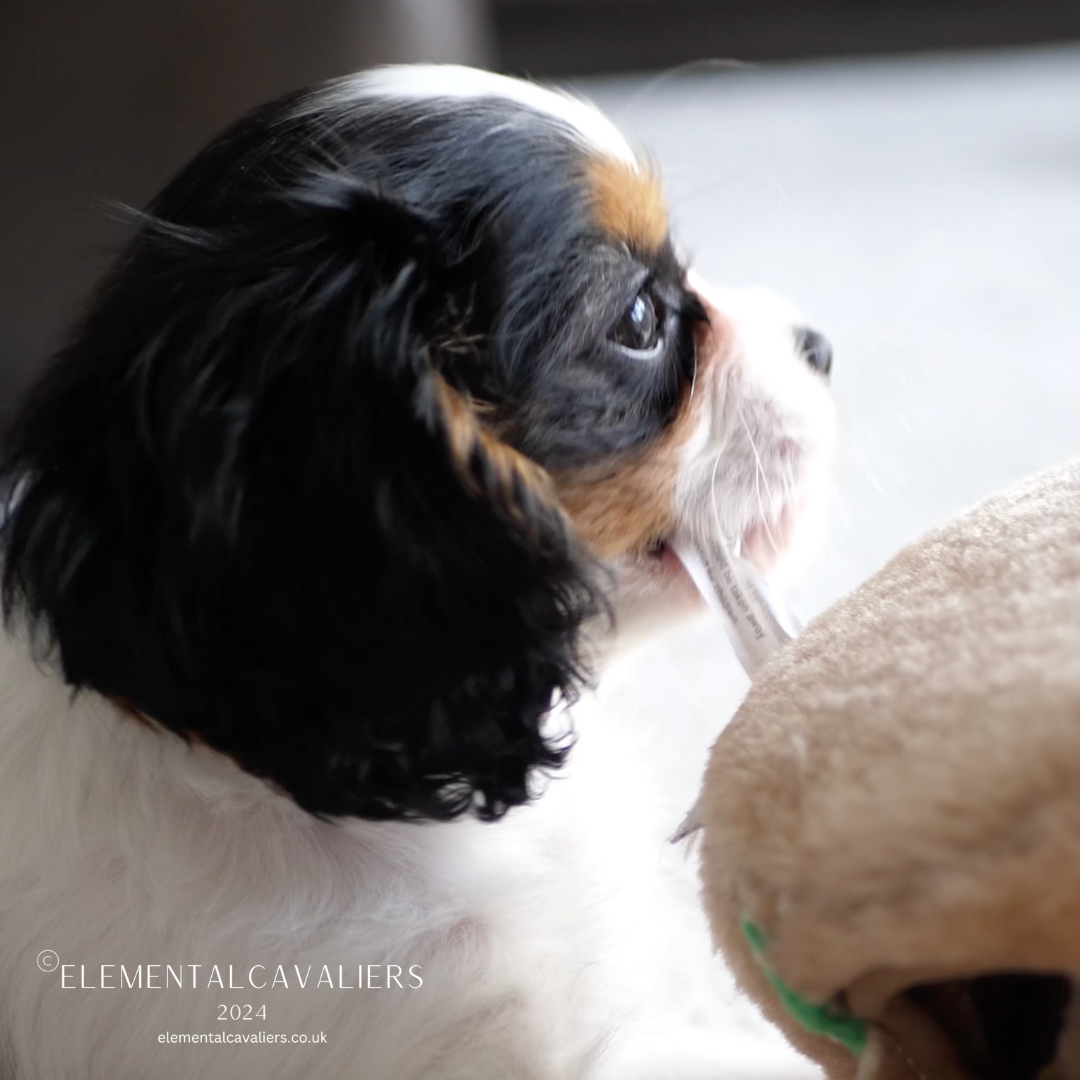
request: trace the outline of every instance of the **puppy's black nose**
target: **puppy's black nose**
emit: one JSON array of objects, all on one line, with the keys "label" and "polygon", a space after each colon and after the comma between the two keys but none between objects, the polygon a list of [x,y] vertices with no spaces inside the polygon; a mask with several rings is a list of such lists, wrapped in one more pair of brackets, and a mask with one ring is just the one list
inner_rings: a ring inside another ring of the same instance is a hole
[{"label": "puppy's black nose", "polygon": [[826,337],[814,329],[807,327],[800,327],[795,330],[796,342],[796,348],[811,368],[826,376],[830,373],[833,357],[832,346]]}]

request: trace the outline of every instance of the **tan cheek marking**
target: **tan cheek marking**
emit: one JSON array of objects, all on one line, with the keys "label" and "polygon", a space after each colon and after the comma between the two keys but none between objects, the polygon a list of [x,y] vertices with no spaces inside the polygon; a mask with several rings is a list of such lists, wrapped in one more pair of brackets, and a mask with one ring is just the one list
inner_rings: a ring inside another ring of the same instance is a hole
[{"label": "tan cheek marking", "polygon": [[597,158],[590,162],[586,173],[592,192],[592,204],[594,219],[601,229],[638,251],[657,251],[665,244],[669,230],[668,216],[658,176],[652,171],[639,172],[629,165],[613,158]]},{"label": "tan cheek marking", "polygon": [[541,516],[550,520],[552,512],[558,513],[555,490],[550,476],[545,470],[482,427],[473,408],[440,376],[434,375],[434,390],[441,414],[450,454],[460,477],[467,487],[491,502],[508,518],[526,527],[529,532],[536,532]]},{"label": "tan cheek marking", "polygon": [[555,482],[560,500],[577,529],[595,553],[608,559],[639,552],[647,546],[671,534],[676,525],[675,492],[685,446],[700,421],[704,400],[696,394],[692,399],[688,388],[684,394],[675,420],[662,439],[643,450],[595,469],[585,469],[555,474]]}]

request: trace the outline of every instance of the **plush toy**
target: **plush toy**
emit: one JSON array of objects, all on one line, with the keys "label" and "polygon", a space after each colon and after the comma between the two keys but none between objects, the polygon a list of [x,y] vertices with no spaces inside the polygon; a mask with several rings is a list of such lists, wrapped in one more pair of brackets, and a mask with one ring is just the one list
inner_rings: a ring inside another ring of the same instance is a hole
[{"label": "plush toy", "polygon": [[910,545],[866,584],[825,613],[762,667],[744,704],[714,747],[696,814],[702,828],[703,892],[715,939],[745,989],[801,1050],[819,1062],[833,1080],[1080,1080],[1080,834],[1080,461],[1031,480]]}]

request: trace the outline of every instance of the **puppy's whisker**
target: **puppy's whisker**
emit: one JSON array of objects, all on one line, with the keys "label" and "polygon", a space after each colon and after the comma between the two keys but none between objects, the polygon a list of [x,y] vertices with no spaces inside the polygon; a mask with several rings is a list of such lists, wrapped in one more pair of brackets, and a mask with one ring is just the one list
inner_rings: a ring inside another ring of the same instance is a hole
[{"label": "puppy's whisker", "polygon": [[727,446],[726,441],[717,451],[713,458],[709,486],[712,516],[717,533],[730,543],[731,538],[725,536],[724,526],[717,503],[717,494],[716,479],[719,465]]},{"label": "puppy's whisker", "polygon": [[743,409],[740,403],[737,414],[754,456],[756,468],[755,483],[755,491],[763,526],[774,551],[779,551],[781,546],[777,540],[770,523],[770,515],[766,510],[765,504],[762,499],[761,488],[764,486],[770,508],[775,506],[775,500],[766,475],[757,446],[745,418]]}]

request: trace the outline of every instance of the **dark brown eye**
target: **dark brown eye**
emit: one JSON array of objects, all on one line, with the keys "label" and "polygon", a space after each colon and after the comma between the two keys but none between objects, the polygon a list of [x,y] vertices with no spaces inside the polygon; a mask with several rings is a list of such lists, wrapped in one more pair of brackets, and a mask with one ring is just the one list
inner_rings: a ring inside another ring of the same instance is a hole
[{"label": "dark brown eye", "polygon": [[634,355],[635,359],[648,359],[660,353],[663,343],[662,324],[653,299],[648,291],[644,290],[636,296],[631,304],[608,334],[608,339],[623,350]]}]

